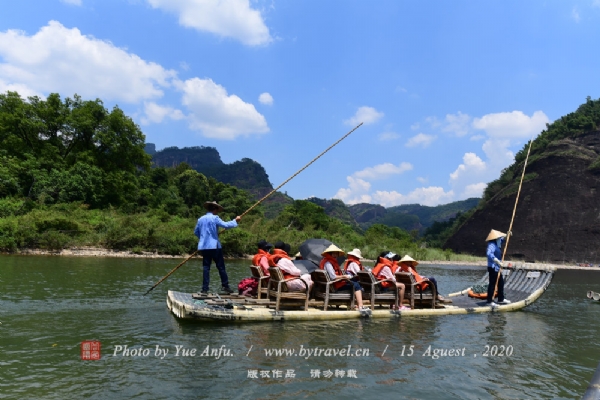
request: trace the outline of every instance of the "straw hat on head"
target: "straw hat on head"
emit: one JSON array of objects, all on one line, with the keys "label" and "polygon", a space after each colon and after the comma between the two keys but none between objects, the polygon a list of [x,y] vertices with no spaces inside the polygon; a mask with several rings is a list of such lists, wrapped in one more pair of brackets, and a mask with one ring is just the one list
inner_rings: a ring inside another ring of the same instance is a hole
[{"label": "straw hat on head", "polygon": [[414,267],[419,264],[418,262],[408,255],[405,255],[401,260],[400,258],[399,263],[405,263],[410,264],[411,267]]},{"label": "straw hat on head", "polygon": [[349,256],[353,256],[359,259],[362,259],[362,254],[360,249],[356,248],[346,254]]},{"label": "straw hat on head", "polygon": [[219,212],[224,210],[224,208],[215,201],[208,201],[204,203],[204,208],[208,210],[211,206],[215,206],[217,207]]},{"label": "straw hat on head", "polygon": [[487,238],[486,237],[486,242],[488,241],[495,240],[499,238],[500,238],[506,237],[506,234],[500,231],[499,231],[492,229],[489,234]]},{"label": "straw hat on head", "polygon": [[339,252],[340,253],[345,254],[345,252],[341,249],[336,246],[337,245],[331,244],[328,248],[323,251],[321,255],[323,256],[327,253]]}]

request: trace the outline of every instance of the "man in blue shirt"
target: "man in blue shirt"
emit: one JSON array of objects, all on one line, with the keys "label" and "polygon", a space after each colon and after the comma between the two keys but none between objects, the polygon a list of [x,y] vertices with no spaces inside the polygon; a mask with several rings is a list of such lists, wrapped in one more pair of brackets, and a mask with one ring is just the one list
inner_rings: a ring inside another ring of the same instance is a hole
[{"label": "man in blue shirt", "polygon": [[208,212],[198,220],[194,233],[199,238],[198,249],[203,257],[203,278],[202,293],[207,295],[209,288],[211,262],[214,260],[219,273],[222,285],[222,291],[230,294],[233,292],[229,286],[221,244],[218,237],[218,227],[226,229],[237,227],[241,217],[237,216],[234,220],[227,222],[222,221],[218,215],[219,212],[223,211],[223,207],[214,202],[205,202],[204,206]]},{"label": "man in blue shirt", "polygon": [[507,235],[505,233],[492,229],[486,239],[486,252],[488,263],[488,268],[489,280],[488,289],[487,304],[491,306],[496,306],[496,304],[493,300],[496,283],[498,281],[498,304],[510,304],[511,302],[504,297],[504,280],[502,275],[498,276],[503,265],[500,259],[502,255],[501,250],[503,242]]}]

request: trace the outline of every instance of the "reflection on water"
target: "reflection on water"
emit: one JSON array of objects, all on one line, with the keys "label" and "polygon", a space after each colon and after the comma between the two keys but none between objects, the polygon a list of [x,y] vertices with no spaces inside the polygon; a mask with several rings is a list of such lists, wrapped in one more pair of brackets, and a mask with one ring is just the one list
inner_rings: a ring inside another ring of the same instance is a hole
[{"label": "reflection on water", "polygon": [[[0,256],[0,397],[15,398],[209,398],[352,397],[373,395],[412,398],[581,398],[600,358],[600,350],[596,344],[596,322],[600,317],[600,304],[586,299],[587,290],[600,291],[600,273],[559,271],[548,291],[537,302],[521,312],[376,320],[259,323],[235,325],[176,320],[167,310],[165,300],[167,288],[195,292],[201,287],[201,262],[192,260],[147,296],[141,295],[176,264],[177,260],[127,260],[115,259]],[[423,265],[419,271],[437,278],[443,293],[461,290],[478,280],[484,272],[481,268]],[[101,361],[80,361],[80,343],[84,340],[99,340],[103,344]],[[229,262],[228,269],[232,283],[250,274],[246,262]],[[116,346],[147,350],[148,356],[115,355]],[[272,349],[296,351],[297,356],[266,355]],[[325,355],[325,350],[350,350],[353,356]],[[213,290],[220,286],[216,269],[211,277]],[[182,352],[196,349],[196,356],[181,356]],[[247,378],[255,372],[258,378]]]}]

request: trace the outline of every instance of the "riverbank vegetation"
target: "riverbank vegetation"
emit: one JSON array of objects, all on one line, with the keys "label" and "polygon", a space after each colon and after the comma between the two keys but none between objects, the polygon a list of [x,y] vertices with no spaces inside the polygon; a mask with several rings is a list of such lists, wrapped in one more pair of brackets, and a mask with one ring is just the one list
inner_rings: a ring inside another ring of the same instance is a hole
[{"label": "riverbank vegetation", "polygon": [[[52,94],[45,100],[35,97],[23,99],[15,92],[0,94],[0,251],[11,252],[34,248],[56,250],[76,246],[94,246],[118,250],[149,251],[167,254],[185,254],[195,250],[197,241],[193,231],[197,218],[205,213],[202,206],[205,201],[215,200],[225,207],[223,219],[230,219],[250,208],[254,201],[248,192],[206,177],[183,162],[174,168],[151,167],[151,157],[144,152],[145,138],[139,127],[117,107],[107,111],[101,100],[87,101],[78,97],[62,99],[58,94]],[[295,250],[307,238],[326,238],[346,250],[359,247],[366,257],[373,258],[383,250],[390,250],[422,260],[469,260],[467,256],[457,256],[448,251],[428,247],[424,239],[399,228],[376,224],[365,230],[326,215],[323,208],[309,201],[295,200],[274,218],[266,218],[260,206],[245,216],[239,228],[224,232],[221,237],[223,245],[229,255],[253,254],[259,239],[290,242]]]}]

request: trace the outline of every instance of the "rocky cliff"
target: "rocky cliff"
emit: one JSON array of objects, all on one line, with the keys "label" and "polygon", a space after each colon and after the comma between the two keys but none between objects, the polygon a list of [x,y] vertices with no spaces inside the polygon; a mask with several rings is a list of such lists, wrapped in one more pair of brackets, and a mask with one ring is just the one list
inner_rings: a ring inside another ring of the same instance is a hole
[{"label": "rocky cliff", "polygon": [[[589,98],[576,112],[556,121],[534,141],[520,196],[512,230],[514,234],[509,241],[506,260],[544,261],[557,263],[600,262],[600,131],[595,127],[600,126],[600,100],[592,102]],[[508,231],[526,154],[525,148],[517,155],[515,164],[505,170],[500,179],[489,184],[482,202],[468,219],[459,226],[444,246],[456,252],[484,255],[485,249],[485,239],[491,228],[503,231]]]},{"label": "rocky cliff", "polygon": [[[244,189],[252,191],[256,190],[263,192],[267,189],[270,190],[273,188],[263,166],[254,160],[247,158],[228,164],[223,163],[219,153],[215,147],[196,146],[179,149],[178,147],[169,147],[152,154],[152,161],[155,166],[170,167],[174,167],[184,162],[191,166],[193,169],[207,176],[212,177],[222,182]],[[151,143],[147,145],[147,152],[155,147]]]}]

